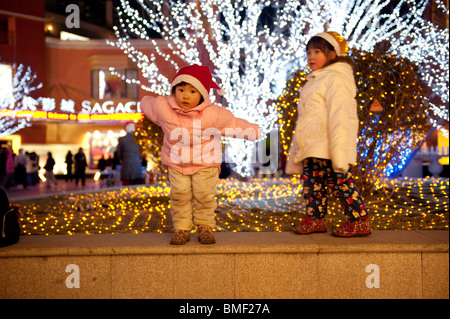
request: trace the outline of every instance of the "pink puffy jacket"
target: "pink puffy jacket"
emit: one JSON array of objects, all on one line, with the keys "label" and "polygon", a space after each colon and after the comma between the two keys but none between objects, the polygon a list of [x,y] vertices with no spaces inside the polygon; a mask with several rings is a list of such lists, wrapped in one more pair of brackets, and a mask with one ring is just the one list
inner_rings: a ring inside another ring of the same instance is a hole
[{"label": "pink puffy jacket", "polygon": [[220,167],[222,159],[222,150],[221,137],[223,136],[256,140],[260,137],[260,130],[258,125],[236,117],[227,109],[216,105],[212,105],[209,98],[199,105],[187,111],[177,105],[175,97],[171,96],[146,96],[141,100],[140,107],[144,114],[153,122],[161,127],[164,132],[164,137],[161,157],[163,165],[170,167],[186,175],[191,175],[203,168],[212,167]]}]

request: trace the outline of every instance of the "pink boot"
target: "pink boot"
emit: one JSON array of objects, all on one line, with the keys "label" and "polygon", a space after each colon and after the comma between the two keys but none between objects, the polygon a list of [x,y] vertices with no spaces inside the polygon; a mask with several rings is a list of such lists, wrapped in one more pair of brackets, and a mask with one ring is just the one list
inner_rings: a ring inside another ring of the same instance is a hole
[{"label": "pink boot", "polygon": [[347,220],[344,224],[337,228],[333,229],[332,235],[338,237],[360,237],[367,236],[371,234],[371,228],[370,223],[367,216],[354,221]]},{"label": "pink boot", "polygon": [[301,225],[298,226],[293,229],[294,233],[299,234],[305,234],[325,232],[327,231],[327,227],[326,220],[325,218],[315,218],[307,217],[302,221]]}]

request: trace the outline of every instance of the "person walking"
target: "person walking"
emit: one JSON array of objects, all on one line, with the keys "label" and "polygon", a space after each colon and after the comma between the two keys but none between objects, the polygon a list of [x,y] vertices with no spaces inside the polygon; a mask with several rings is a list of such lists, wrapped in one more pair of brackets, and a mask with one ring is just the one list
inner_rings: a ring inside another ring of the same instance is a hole
[{"label": "person walking", "polygon": [[51,152],[48,152],[48,157],[45,164],[44,168],[46,172],[45,171],[46,182],[46,186],[47,188],[51,188],[51,184],[54,183],[55,187],[58,185],[56,178],[53,171],[55,164],[56,164]]},{"label": "person walking", "polygon": [[75,155],[75,185],[77,186],[79,181],[81,180],[81,185],[85,187],[85,182],[86,176],[85,174],[87,163],[86,157],[84,151],[83,153],[83,148],[80,147],[78,151]]},{"label": "person walking", "polygon": [[130,185],[143,184],[143,179],[139,147],[133,139],[133,132],[135,131],[135,127],[133,123],[128,123],[125,127],[126,135],[119,138],[118,141],[117,154],[121,165],[120,168],[120,179],[123,186]]},{"label": "person walking", "polygon": [[0,177],[0,186],[5,187],[3,188],[7,189],[12,186],[16,186],[15,179],[15,175],[14,154],[11,148],[6,148],[4,152],[5,157],[4,170],[4,177],[2,181]]},{"label": "person walking", "polygon": [[14,172],[16,185],[22,184],[25,189],[28,185],[27,180],[27,172],[26,168],[28,163],[28,159],[26,155],[24,153],[23,149],[19,149],[19,154],[14,158],[15,174]]},{"label": "person walking", "polygon": [[72,169],[74,161],[73,160],[73,156],[70,149],[66,155],[65,161],[66,165],[66,173],[65,178],[66,182],[71,181],[73,180],[73,176]]}]

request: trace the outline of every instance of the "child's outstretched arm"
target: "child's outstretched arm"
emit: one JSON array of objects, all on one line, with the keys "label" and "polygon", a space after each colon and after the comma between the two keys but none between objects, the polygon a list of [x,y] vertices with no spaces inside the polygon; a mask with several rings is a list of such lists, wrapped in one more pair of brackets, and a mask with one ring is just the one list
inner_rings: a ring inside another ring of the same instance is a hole
[{"label": "child's outstretched arm", "polygon": [[258,125],[251,123],[246,120],[236,117],[227,109],[221,108],[218,118],[218,125],[217,125],[221,132],[222,136],[237,138],[242,139],[247,139],[253,141],[259,139],[261,135],[261,131]]},{"label": "child's outstretched arm", "polygon": [[141,110],[147,118],[148,118],[153,122],[158,125],[158,118],[156,110],[157,98],[157,97],[147,95],[141,100],[140,107]]}]

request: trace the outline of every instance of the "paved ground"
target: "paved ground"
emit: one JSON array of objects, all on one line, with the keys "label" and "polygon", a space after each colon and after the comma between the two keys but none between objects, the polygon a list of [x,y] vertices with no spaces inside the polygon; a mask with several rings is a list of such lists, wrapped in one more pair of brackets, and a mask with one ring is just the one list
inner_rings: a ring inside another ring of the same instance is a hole
[{"label": "paved ground", "polygon": [[96,188],[98,184],[92,179],[87,179],[83,187],[79,181],[78,187],[74,181],[70,181],[66,182],[65,180],[58,179],[58,185],[47,188],[46,183],[40,182],[39,184],[25,188],[21,185],[7,189],[6,191],[10,200],[29,199],[36,197],[41,197],[49,195],[60,194],[70,192],[84,191]]}]

